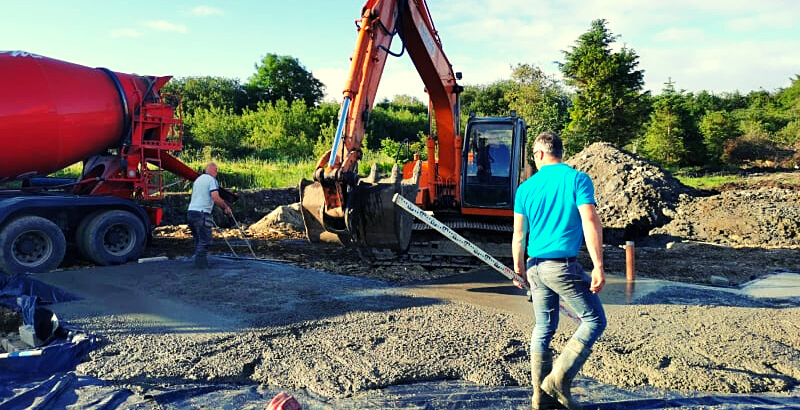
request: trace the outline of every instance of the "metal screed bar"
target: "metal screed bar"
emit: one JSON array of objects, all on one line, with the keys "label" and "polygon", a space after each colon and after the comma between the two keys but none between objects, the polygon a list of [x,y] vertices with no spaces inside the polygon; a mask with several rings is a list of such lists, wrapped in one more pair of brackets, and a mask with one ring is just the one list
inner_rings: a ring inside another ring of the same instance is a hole
[{"label": "metal screed bar", "polygon": [[[398,194],[393,195],[393,202],[398,206],[405,210],[421,221],[433,228],[468,252],[481,260],[502,274],[510,280],[519,279],[518,281],[528,290],[527,282],[525,281],[511,269],[442,223],[433,217],[429,215],[410,201]],[[570,311],[561,303],[559,307],[562,313],[576,322],[581,322],[580,318]]]}]

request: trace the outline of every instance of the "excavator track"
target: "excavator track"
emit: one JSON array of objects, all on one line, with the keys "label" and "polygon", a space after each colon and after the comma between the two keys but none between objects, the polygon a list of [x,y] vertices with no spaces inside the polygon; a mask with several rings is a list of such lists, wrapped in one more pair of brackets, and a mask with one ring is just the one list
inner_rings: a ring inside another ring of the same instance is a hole
[{"label": "excavator track", "polygon": [[[378,248],[356,243],[351,244],[357,251],[362,260],[374,266],[387,266],[416,265],[428,268],[474,268],[484,264],[479,259],[469,254],[459,246],[424,223],[418,221],[414,223],[410,246],[406,252],[399,252],[385,248]],[[468,220],[462,217],[444,218],[440,221],[497,259],[505,263],[511,263],[511,239],[513,228],[509,223]]]}]

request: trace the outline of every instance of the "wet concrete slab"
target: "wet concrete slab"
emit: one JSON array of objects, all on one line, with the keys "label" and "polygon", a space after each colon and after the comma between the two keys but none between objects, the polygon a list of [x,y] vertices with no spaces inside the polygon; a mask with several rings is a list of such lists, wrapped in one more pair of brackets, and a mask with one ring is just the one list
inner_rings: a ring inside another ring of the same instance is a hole
[{"label": "wet concrete slab", "polygon": [[792,272],[776,272],[743,284],[740,288],[743,293],[752,297],[765,298],[800,298],[800,273]]},{"label": "wet concrete slab", "polygon": [[[488,267],[484,269],[477,269],[445,278],[416,283],[402,288],[406,292],[419,296],[433,297],[497,308],[516,314],[531,314],[530,299],[526,292],[515,287],[511,282],[498,272]],[[633,281],[627,281],[624,275],[616,274],[606,274],[606,286],[599,295],[601,300],[605,306],[624,305],[636,304],[642,298],[670,286],[682,286],[687,284],[654,279],[640,278]]]},{"label": "wet concrete slab", "polygon": [[223,331],[233,329],[239,326],[238,321],[217,314],[200,306],[189,305],[173,299],[153,296],[142,291],[139,285],[147,277],[144,273],[164,272],[177,264],[186,264],[179,261],[158,262],[117,266],[95,267],[90,269],[59,271],[37,274],[33,278],[76,295],[80,300],[52,305],[48,308],[61,317],[92,314],[99,318],[112,318],[116,316],[125,316],[139,323],[140,328],[144,331],[149,328],[168,329],[172,331],[185,332]]}]

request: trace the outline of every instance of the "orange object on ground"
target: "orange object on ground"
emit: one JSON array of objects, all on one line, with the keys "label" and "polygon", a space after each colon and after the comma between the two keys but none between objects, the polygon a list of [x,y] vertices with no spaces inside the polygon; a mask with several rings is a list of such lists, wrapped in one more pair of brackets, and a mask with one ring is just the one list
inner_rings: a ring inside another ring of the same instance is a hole
[{"label": "orange object on ground", "polygon": [[635,254],[634,252],[635,246],[633,241],[626,241],[625,250],[626,248],[626,278],[629,283],[635,280]]},{"label": "orange object on ground", "polygon": [[302,410],[302,406],[294,397],[290,395],[285,392],[281,392],[273,398],[270,402],[265,408],[265,410]]}]

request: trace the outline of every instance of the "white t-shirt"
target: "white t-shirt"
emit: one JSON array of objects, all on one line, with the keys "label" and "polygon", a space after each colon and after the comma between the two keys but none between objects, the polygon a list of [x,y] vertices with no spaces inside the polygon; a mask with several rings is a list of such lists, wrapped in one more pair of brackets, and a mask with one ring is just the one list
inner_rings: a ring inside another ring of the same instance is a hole
[{"label": "white t-shirt", "polygon": [[193,184],[191,199],[188,208],[189,211],[196,211],[210,213],[212,210],[214,203],[211,197],[211,193],[218,190],[219,187],[216,179],[210,175],[205,173],[196,178]]}]

